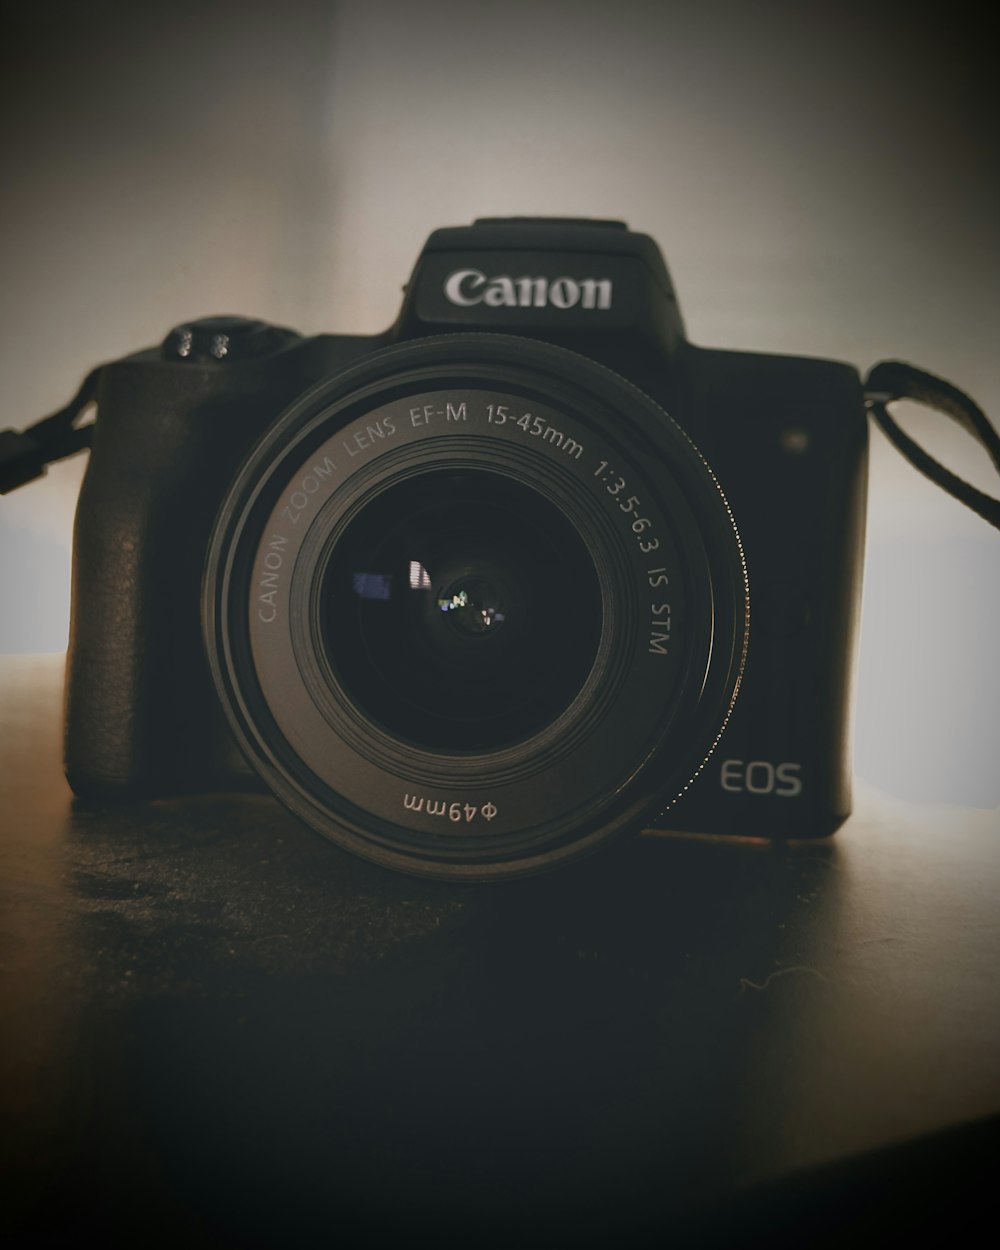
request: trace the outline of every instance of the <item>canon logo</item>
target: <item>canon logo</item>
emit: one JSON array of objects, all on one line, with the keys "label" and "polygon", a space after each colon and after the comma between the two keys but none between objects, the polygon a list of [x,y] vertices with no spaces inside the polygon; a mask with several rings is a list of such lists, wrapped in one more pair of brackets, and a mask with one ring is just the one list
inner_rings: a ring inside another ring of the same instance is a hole
[{"label": "canon logo", "polygon": [[574,308],[608,310],[612,303],[612,283],[610,279],[575,279],[565,276],[552,279],[545,277],[512,277],[505,275],[490,277],[476,269],[463,269],[451,273],[445,281],[444,292],[449,301],[458,306],[470,306],[482,303],[493,307],[554,308],[565,309]]}]

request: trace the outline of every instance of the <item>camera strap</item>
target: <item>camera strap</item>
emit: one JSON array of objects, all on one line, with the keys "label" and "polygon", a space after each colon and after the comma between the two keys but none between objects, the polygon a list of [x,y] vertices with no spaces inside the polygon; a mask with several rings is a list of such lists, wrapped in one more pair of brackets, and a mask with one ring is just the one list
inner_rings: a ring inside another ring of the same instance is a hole
[{"label": "camera strap", "polygon": [[48,464],[69,456],[90,446],[93,428],[91,424],[81,426],[76,424],[79,417],[94,400],[102,366],[97,366],[87,375],[75,396],[64,408],[21,432],[10,430],[0,431],[0,494],[5,494],[43,475]]},{"label": "camera strap", "polygon": [[974,511],[994,527],[1000,529],[1000,501],[980,491],[945,467],[910,437],[889,414],[887,405],[902,399],[914,401],[952,418],[985,448],[999,474],[1000,472],[1000,438],[981,409],[965,394],[947,382],[905,363],[888,361],[875,365],[865,379],[864,396],[867,410],[896,448],[922,473],[948,493]]},{"label": "camera strap", "polygon": [[[906,363],[880,362],[870,370],[864,384],[864,401],[868,412],[903,456],[924,475],[996,528],[1000,529],[1000,500],[983,493],[945,467],[907,434],[888,412],[888,405],[900,400],[914,401],[952,418],[982,445],[1000,474],[1000,438],[981,409],[967,395],[949,383]],[[0,494],[5,494],[41,476],[47,465],[89,447],[94,426],[77,424],[80,416],[94,402],[101,365],[88,374],[75,396],[65,407],[22,432],[11,430],[0,431]]]}]

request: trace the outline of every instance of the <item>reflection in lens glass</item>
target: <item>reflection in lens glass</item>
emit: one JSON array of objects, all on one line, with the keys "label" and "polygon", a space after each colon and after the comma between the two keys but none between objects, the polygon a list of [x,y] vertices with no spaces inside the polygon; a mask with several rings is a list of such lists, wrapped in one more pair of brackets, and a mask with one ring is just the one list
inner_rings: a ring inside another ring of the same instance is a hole
[{"label": "reflection in lens glass", "polygon": [[499,473],[473,470],[428,472],[396,484],[363,507],[335,547],[323,581],[322,627],[328,658],[338,678],[362,712],[392,733],[427,749],[478,751],[495,749],[528,738],[553,720],[579,692],[593,666],[602,624],[601,597],[595,569],[584,542],[564,514],[540,494]]}]

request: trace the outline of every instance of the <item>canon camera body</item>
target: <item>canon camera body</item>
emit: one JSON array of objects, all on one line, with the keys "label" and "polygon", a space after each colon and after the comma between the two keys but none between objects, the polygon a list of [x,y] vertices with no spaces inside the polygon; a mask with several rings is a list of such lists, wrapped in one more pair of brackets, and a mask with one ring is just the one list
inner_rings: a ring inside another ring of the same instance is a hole
[{"label": "canon camera body", "polygon": [[625,830],[652,827],[716,834],[807,837],[829,835],[850,812],[850,687],[862,564],[867,434],[860,378],[848,364],[700,348],[687,343],[671,282],[656,244],[612,221],[502,219],[434,232],[416,264],[397,323],[382,336],[311,336],[231,316],[178,326],[161,345],[104,366],[96,388],[98,415],[76,523],[67,707],[66,774],[79,795],[142,798],[264,784],[313,828],[361,855],[412,873],[473,879],[520,875],[565,862]]}]

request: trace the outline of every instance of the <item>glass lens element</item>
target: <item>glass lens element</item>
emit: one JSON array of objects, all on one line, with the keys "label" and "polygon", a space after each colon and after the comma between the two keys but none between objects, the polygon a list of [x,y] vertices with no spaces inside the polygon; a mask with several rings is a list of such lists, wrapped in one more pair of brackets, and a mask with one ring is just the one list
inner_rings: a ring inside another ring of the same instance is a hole
[{"label": "glass lens element", "polygon": [[594,663],[602,626],[601,594],[595,568],[583,540],[559,508],[536,491],[501,473],[479,470],[432,470],[393,484],[363,507],[334,547],[323,581],[321,625],[327,656],[340,682],[361,711],[394,735],[426,749],[471,752],[495,750],[532,736],[552,721],[580,691]]}]

